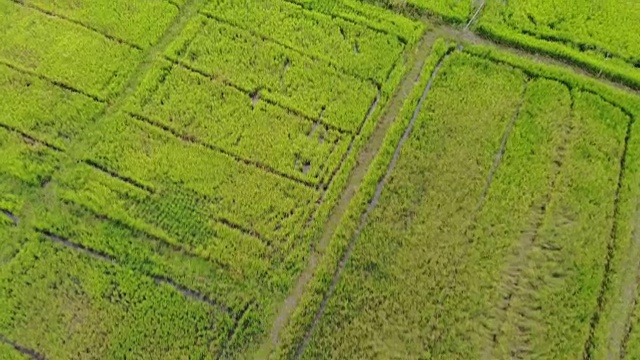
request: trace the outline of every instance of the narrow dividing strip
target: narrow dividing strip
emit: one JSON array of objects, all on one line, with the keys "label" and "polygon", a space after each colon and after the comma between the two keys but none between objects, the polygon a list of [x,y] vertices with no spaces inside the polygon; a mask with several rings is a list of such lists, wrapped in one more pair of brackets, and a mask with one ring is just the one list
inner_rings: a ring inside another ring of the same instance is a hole
[{"label": "narrow dividing strip", "polygon": [[63,152],[65,151],[61,148],[46,141],[38,139],[29,134],[18,129],[14,127],[1,123],[0,122],[0,127],[8,131],[16,133],[23,137],[26,140],[30,142],[39,144],[44,146],[56,152]]},{"label": "narrow dividing strip", "polygon": [[306,333],[302,342],[296,353],[295,359],[299,360],[303,354],[310,341],[312,335],[318,325],[330,299],[334,293],[343,271],[352,253],[358,238],[366,225],[369,215],[377,205],[386,184],[399,158],[403,146],[409,137],[424,102],[442,65],[450,55],[450,53],[444,56],[437,65],[432,73],[430,78],[414,111],[413,115],[395,150],[392,158],[383,177],[379,182],[377,186],[373,197],[361,218],[360,224],[348,246],[346,251],[339,263],[334,274],[330,287],[322,302],[310,327]]},{"label": "narrow dividing strip", "polygon": [[627,156],[631,134],[635,118],[633,116],[629,116],[624,142],[623,152],[619,162],[620,169],[614,201],[614,206],[613,223],[609,237],[607,241],[607,250],[604,268],[604,276],[598,293],[596,309],[592,315],[590,323],[589,334],[584,346],[583,360],[592,360],[592,354],[595,344],[595,332],[600,320],[600,317],[605,305],[605,297],[610,287],[612,272],[611,270],[613,257],[615,256],[616,237],[618,230],[618,219],[620,215],[620,210],[621,194],[625,177]]},{"label": "narrow dividing strip", "polygon": [[[255,98],[260,91],[260,88],[256,89],[247,89],[233,83],[228,80],[208,73],[202,70],[196,68],[180,60],[167,56],[163,56],[166,60],[187,70],[212,80],[220,82],[225,85],[233,88],[245,94],[250,97]],[[315,118],[309,116],[296,109],[281,104],[273,100],[263,97],[259,97],[259,100],[282,109],[289,113],[307,120],[314,123],[318,123],[330,130],[338,131],[342,135],[353,135],[352,131],[340,127],[326,122],[321,117]]]},{"label": "narrow dividing strip", "polygon": [[251,29],[245,27],[241,27],[221,17],[219,17],[214,14],[204,11],[200,11],[200,14],[211,20],[218,22],[249,33],[254,37],[259,38],[264,41],[267,41],[285,48],[298,54],[315,61],[320,61],[330,65],[336,69],[340,69],[339,74],[349,76],[359,80],[369,82],[377,87],[382,87],[381,83],[375,79],[368,77],[364,77],[357,73],[343,68],[342,66],[328,59],[326,59],[316,55],[309,54],[293,46],[287,44],[276,39],[259,33]]},{"label": "narrow dividing strip", "polygon": [[[532,215],[531,226],[522,232],[517,247],[517,252],[514,259],[509,262],[506,269],[503,274],[502,287],[506,290],[501,302],[497,306],[496,311],[501,315],[497,317],[504,320],[498,322],[491,335],[491,341],[485,349],[482,358],[486,360],[493,360],[493,353],[499,343],[501,328],[505,321],[507,315],[511,309],[512,302],[520,285],[523,275],[526,270],[525,265],[526,259],[531,252],[539,236],[547,210],[552,199],[553,191],[556,187],[560,172],[565,160],[569,139],[573,129],[572,123],[568,123],[562,130],[562,139],[556,150],[557,152],[553,164],[550,181],[548,189],[540,203],[532,206]],[[573,94],[571,94],[571,117],[573,116],[574,102],[575,100]],[[513,353],[512,349],[512,358],[519,358],[519,353]],[[517,327],[518,331],[522,332],[526,331],[521,327]]]},{"label": "narrow dividing strip", "polygon": [[[202,302],[219,309],[219,310],[228,314],[233,314],[232,310],[227,306],[212,299],[194,290],[188,288],[175,282],[174,280],[164,276],[147,274],[145,273],[144,275],[153,279],[156,283],[170,286],[187,298]],[[37,232],[53,242],[102,261],[108,262],[122,266],[116,259],[106,254],[77,243],[73,242],[50,231],[45,229],[36,229]]]},{"label": "narrow dividing strip", "polygon": [[13,213],[8,210],[1,208],[0,209],[0,213],[1,213],[5,216],[12,222],[14,226],[18,226],[19,224],[19,220]]},{"label": "narrow dividing strip", "polygon": [[378,106],[381,99],[381,93],[379,90],[376,97],[372,103],[363,121],[357,130],[356,134],[352,136],[346,151],[343,155],[340,161],[338,166],[332,171],[328,182],[322,186],[324,190],[320,200],[321,203],[323,201],[327,191],[330,187],[333,182],[335,177],[345,162],[349,157],[353,150],[355,144],[355,140],[359,137],[365,124],[368,123]]},{"label": "narrow dividing strip", "polygon": [[229,228],[237,231],[243,234],[257,239],[271,249],[274,245],[274,241],[268,238],[261,234],[256,230],[247,228],[230,220],[226,218],[220,217],[216,217],[212,220]]},{"label": "narrow dividing strip", "polygon": [[174,129],[159,122],[136,113],[129,112],[128,114],[133,118],[155,128],[160,129],[185,142],[195,144],[216,152],[220,153],[231,158],[237,162],[253,167],[257,168],[263,171],[284,179],[294,182],[313,189],[317,189],[319,185],[313,182],[307,180],[303,180],[277,170],[265,164],[256,161],[243,158],[223,148],[209,144],[197,139],[193,136],[181,133]]},{"label": "narrow dividing strip", "polygon": [[95,101],[101,103],[106,103],[106,100],[74,87],[70,85],[60,81],[52,79],[44,75],[37,73],[34,71],[23,68],[10,62],[0,58],[0,64],[20,73],[36,77],[53,85],[74,93],[82,95]]},{"label": "narrow dividing strip", "polygon": [[150,194],[154,194],[156,192],[154,188],[148,185],[142,183],[132,178],[121,175],[114,171],[110,170],[103,166],[92,160],[84,160],[83,162],[87,165],[105,174],[110,177],[126,183],[141,190]]},{"label": "narrow dividing strip", "polygon": [[95,28],[90,25],[77,20],[72,19],[63,15],[50,11],[36,5],[19,0],[10,0],[19,5],[36,11],[53,18],[74,24],[75,25],[85,28],[85,29],[100,35],[111,41],[117,42],[117,43],[128,46],[134,49],[141,51],[144,49],[138,45],[131,42],[111,35],[101,31]]},{"label": "narrow dividing strip", "polygon": [[22,354],[36,360],[46,360],[47,358],[42,354],[34,350],[21,345],[9,339],[5,335],[0,334],[0,342],[4,343],[12,347],[17,351]]},{"label": "narrow dividing strip", "polygon": [[487,177],[485,186],[481,194],[480,199],[476,208],[476,214],[480,211],[483,206],[495,175],[501,163],[506,151],[507,144],[517,120],[519,117],[525,101],[525,96],[528,86],[528,80],[526,80],[521,93],[520,100],[515,113],[505,129],[500,146],[496,154],[494,162],[490,171]]}]

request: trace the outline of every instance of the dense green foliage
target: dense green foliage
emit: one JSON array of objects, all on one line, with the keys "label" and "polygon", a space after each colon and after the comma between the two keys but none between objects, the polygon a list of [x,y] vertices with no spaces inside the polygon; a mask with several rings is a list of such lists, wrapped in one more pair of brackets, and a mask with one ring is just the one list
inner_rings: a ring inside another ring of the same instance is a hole
[{"label": "dense green foliage", "polygon": [[[304,265],[309,246],[345,187],[350,171],[405,70],[405,53],[425,28],[422,24],[374,7],[355,6],[352,17],[336,16],[281,2],[275,11],[258,13],[260,4],[234,9],[234,3],[152,1],[138,4],[61,1],[57,2],[0,0],[0,76],[0,234],[0,358],[36,353],[48,358],[248,358],[266,336],[276,312]],[[267,40],[264,33],[277,22],[299,29],[297,38],[282,29]],[[220,6],[219,18],[246,9],[242,23],[214,19],[214,6]]]},{"label": "dense green foliage", "polygon": [[344,134],[291,113],[282,108],[260,100],[254,104],[248,95],[219,81],[208,78],[167,62],[162,62],[150,72],[134,98],[130,107],[133,113],[140,114],[173,128],[189,137],[223,149],[246,159],[251,159],[294,177],[317,183],[321,181],[326,182],[342,157],[350,137]]},{"label": "dense green foliage", "polygon": [[[368,358],[397,356],[404,358],[504,358],[517,355],[526,358],[581,358],[604,275],[609,237],[626,228],[632,214],[625,210],[632,199],[615,199],[629,192],[620,189],[619,181],[634,182],[619,177],[630,115],[604,98],[573,88],[575,79],[559,76],[560,82],[537,78],[541,73],[529,64],[524,78],[521,74],[508,81],[509,69],[464,55],[454,55],[440,72],[377,206],[358,238],[352,254],[303,356],[310,358]],[[626,166],[635,168],[638,146],[628,148]],[[320,273],[318,280],[326,294],[332,272]],[[509,135],[501,161],[495,160],[504,134]],[[478,115],[489,114],[494,105],[505,114],[486,118],[486,123]],[[357,226],[355,220],[344,228],[353,237]],[[509,129],[509,118],[518,113],[514,126]],[[375,181],[362,191],[372,195]],[[511,106],[501,105],[495,101],[511,99]],[[363,212],[368,203],[353,204]],[[395,147],[399,134],[387,142]],[[372,168],[371,179],[382,177]],[[319,302],[304,305],[318,310]],[[620,242],[629,236],[620,232]],[[334,241],[345,235],[339,231]],[[307,329],[313,317],[307,317]],[[482,107],[482,114],[472,111]]]},{"label": "dense green foliage", "polygon": [[640,88],[640,44],[637,40],[637,35],[640,30],[640,6],[636,3],[621,0],[565,2],[560,2],[549,0],[520,0],[506,2],[488,1],[477,29],[486,36],[527,49],[546,52],[555,57],[579,64],[595,73],[602,74],[636,88]]},{"label": "dense green foliage", "polygon": [[72,20],[97,30],[107,35],[136,45],[140,47],[148,47],[156,42],[173,19],[178,14],[178,9],[167,0],[155,0],[136,2],[121,0],[98,0],[86,1],[64,0],[51,1],[45,0],[24,0],[22,3]]},{"label": "dense green foliage", "polygon": [[368,5],[360,0],[286,0],[290,2],[298,4],[307,9],[326,14],[336,18],[340,18],[345,20],[362,24],[372,29],[395,35],[407,44],[412,44],[416,42],[424,30],[424,24],[389,12],[372,5]]},{"label": "dense green foliage", "polygon": [[110,40],[99,34],[63,20],[50,17],[35,10],[21,6],[9,0],[1,0],[0,5],[0,61],[28,70],[66,84],[103,99],[116,92],[122,88],[137,62],[141,60],[142,52],[126,45]]},{"label": "dense green foliage", "polygon": [[63,89],[41,79],[21,73],[10,68],[0,65],[0,106],[4,112],[0,124],[29,134],[41,140],[61,148],[78,136],[84,128],[104,106],[83,95]]},{"label": "dense green foliage", "polygon": [[391,34],[382,34],[363,25],[340,19],[333,19],[329,16],[305,10],[299,6],[283,1],[255,2],[242,3],[232,0],[215,0],[204,9],[207,14],[251,31],[306,53],[329,61],[348,72],[366,78],[374,79],[377,83],[383,83],[402,52],[404,46],[397,37]]},{"label": "dense green foliage", "polygon": [[[443,33],[463,39],[470,33],[444,28],[423,37],[427,24],[410,18],[428,14],[463,27],[481,3],[472,1],[374,0],[154,0],[133,2],[97,0],[0,0],[0,358],[185,359],[295,358],[299,350],[302,358],[586,358],[637,358],[640,353],[637,218],[640,178],[639,98],[562,70],[484,47],[458,45],[436,38]],[[554,55],[634,87],[638,84],[638,45],[632,41],[639,7],[616,1],[557,5],[549,0],[520,0],[503,3],[490,1],[473,30],[497,40]],[[384,136],[382,148],[366,170]]]},{"label": "dense green foliage", "polygon": [[377,89],[373,83],[337,71],[327,63],[304,55],[278,44],[253,35],[246,31],[202,17],[197,17],[185,30],[177,41],[172,44],[168,53],[170,57],[231,84],[254,96],[278,103],[301,113],[310,118],[321,120],[346,131],[356,131],[364,120],[364,115],[376,97]]}]

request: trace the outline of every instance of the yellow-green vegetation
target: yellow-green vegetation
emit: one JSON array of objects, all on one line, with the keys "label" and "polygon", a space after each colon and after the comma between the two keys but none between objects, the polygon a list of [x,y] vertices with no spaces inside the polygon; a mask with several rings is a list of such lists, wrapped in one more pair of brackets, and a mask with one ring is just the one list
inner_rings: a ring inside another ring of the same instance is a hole
[{"label": "yellow-green vegetation", "polygon": [[[352,216],[346,217],[332,244],[342,261],[328,259],[334,270],[320,271],[311,288],[324,298],[320,303],[311,293],[297,315],[304,325],[293,325],[293,338],[283,358],[545,358],[592,358],[604,343],[601,332],[619,289],[616,284],[617,260],[627,258],[623,247],[631,236],[637,193],[638,143],[630,132],[639,110],[636,100],[580,79],[475,47],[455,53],[442,62],[423,104],[417,108],[415,122],[405,143],[399,130],[391,131],[379,160],[371,170],[360,200],[352,203]],[[417,101],[408,101],[404,119],[397,127],[406,129]],[[418,98],[426,86],[423,82],[412,98]],[[403,144],[396,159],[392,149]]]},{"label": "yellow-green vegetation", "polygon": [[[558,4],[545,0],[492,1],[418,0],[114,0],[0,0],[0,359],[357,359],[361,358],[444,359],[634,359],[640,357],[638,202],[640,191],[639,97],[628,89],[638,84],[637,6],[621,2]],[[561,68],[530,62],[526,50],[542,51],[618,82],[619,90]],[[470,31],[526,51],[510,52],[466,43],[484,41]]]},{"label": "yellow-green vegetation", "polygon": [[564,2],[548,0],[518,0],[505,2],[499,1],[488,1],[478,26],[478,31],[491,38],[526,49],[545,52],[555,57],[576,63],[592,71],[626,83],[634,88],[640,88],[640,43],[637,39],[637,35],[640,31],[640,4],[623,0]]},{"label": "yellow-green vegetation", "polygon": [[[257,3],[238,4],[212,1],[150,1],[145,3],[68,1],[1,1],[0,36],[0,264],[0,358],[185,358],[209,359],[250,357],[267,336],[275,315],[305,264],[308,250],[347,183],[349,173],[405,71],[408,55],[424,29],[422,24],[378,8],[354,4],[354,14],[374,13],[376,18],[335,16],[283,1],[274,1],[272,9]],[[289,26],[271,33],[276,24]]]}]

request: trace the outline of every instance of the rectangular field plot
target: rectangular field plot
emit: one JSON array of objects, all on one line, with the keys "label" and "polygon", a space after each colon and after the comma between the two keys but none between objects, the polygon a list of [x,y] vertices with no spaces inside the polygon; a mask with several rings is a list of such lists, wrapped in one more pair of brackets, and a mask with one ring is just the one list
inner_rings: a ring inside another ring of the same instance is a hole
[{"label": "rectangular field plot", "polygon": [[581,358],[591,337],[594,313],[600,310],[601,288],[609,268],[610,244],[618,220],[623,171],[631,122],[628,112],[590,91],[569,87],[563,82],[540,77],[463,52],[457,52],[445,59],[416,117],[415,124],[386,183],[377,206],[371,211],[361,232],[355,233],[355,245],[334,289],[315,322],[301,358],[321,358],[548,359]]},{"label": "rectangular field plot", "polygon": [[[107,120],[101,128],[95,130],[96,137],[87,143],[87,153],[83,156],[93,168],[145,192],[161,197],[176,191],[186,194],[186,200],[191,195],[196,195],[206,201],[208,210],[213,211],[221,221],[228,221],[247,229],[252,229],[269,239],[285,239],[298,232],[311,211],[311,206],[317,199],[318,189],[266,171],[256,166],[239,161],[230,156],[175,136],[169,132],[129,116],[121,115]],[[78,194],[90,179],[82,174],[71,178],[68,182]],[[92,186],[86,186],[87,191],[92,191]],[[105,201],[104,206],[110,206],[109,201]],[[106,199],[94,198],[101,202]]]},{"label": "rectangular field plot", "polygon": [[251,31],[309,55],[327,60],[347,72],[368,79],[372,79],[379,83],[383,83],[402,53],[405,44],[396,36],[372,29],[362,24],[355,23],[315,12],[311,12],[296,4],[281,0],[265,2],[248,2],[244,3],[231,0],[214,0],[203,10],[207,15]]},{"label": "rectangular field plot", "polygon": [[329,63],[309,57],[279,44],[254,35],[249,32],[203,16],[199,16],[189,24],[178,40],[173,43],[167,53],[170,58],[196,70],[234,86],[245,92],[254,94],[254,99],[262,99],[282,105],[311,119],[320,121],[345,132],[356,132],[364,121],[369,109],[375,101],[379,92],[375,83],[348,75],[337,70]]},{"label": "rectangular field plot", "polygon": [[151,71],[128,107],[132,114],[144,117],[183,136],[203,143],[265,167],[284,175],[317,185],[328,181],[330,175],[338,166],[351,140],[351,136],[290,112],[276,105],[253,99],[247,94],[218,80],[214,80],[164,60]]},{"label": "rectangular field plot", "polygon": [[13,129],[58,148],[63,148],[81,133],[84,127],[88,125],[93,117],[103,109],[104,105],[82,94],[68,90],[32,75],[23,73],[0,64],[0,108],[4,109],[0,115],[0,127]]},{"label": "rectangular field plot", "polygon": [[178,13],[178,8],[166,0],[153,0],[136,2],[123,0],[61,0],[57,1],[39,0],[12,0],[54,16],[58,16],[80,24],[103,34],[108,37],[128,43],[135,47],[145,48],[154,44]]},{"label": "rectangular field plot", "polygon": [[36,10],[22,6],[10,0],[0,0],[0,62],[33,72],[100,99],[104,99],[120,90],[142,57],[142,52],[124,44],[106,38],[100,34],[62,19],[52,17]]},{"label": "rectangular field plot", "polygon": [[613,0],[594,2],[558,2],[551,0],[520,0],[504,2],[488,2],[479,23],[479,30],[488,36],[507,43],[512,43],[524,48],[545,51],[556,57],[569,60],[598,73],[607,75],[616,80],[624,82],[636,88],[640,88],[640,42],[637,38],[640,31],[640,3],[622,0]]},{"label": "rectangular field plot", "polygon": [[191,356],[211,360],[223,351],[227,335],[232,329],[234,322],[230,315],[214,306],[186,295],[168,284],[155,281],[150,277],[138,276],[130,270],[108,261],[71,248],[59,242],[41,236],[24,245],[19,255],[0,272],[0,288],[3,295],[0,308],[0,333],[24,347],[38,350],[51,359],[84,358],[118,358],[133,357],[141,359],[177,359]]}]

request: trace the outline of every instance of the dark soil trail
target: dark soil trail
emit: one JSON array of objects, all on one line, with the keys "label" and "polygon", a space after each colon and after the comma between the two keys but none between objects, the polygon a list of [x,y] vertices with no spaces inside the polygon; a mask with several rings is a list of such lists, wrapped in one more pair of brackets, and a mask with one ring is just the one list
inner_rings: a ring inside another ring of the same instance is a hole
[{"label": "dark soil trail", "polygon": [[[439,37],[432,32],[428,32],[421,40],[414,53],[410,54],[412,63],[411,68],[405,75],[395,94],[390,100],[389,107],[378,122],[374,131],[365,147],[360,153],[357,160],[357,164],[350,174],[346,187],[340,199],[332,211],[323,228],[321,238],[313,247],[306,267],[298,278],[294,289],[285,300],[280,308],[276,319],[271,329],[269,337],[264,341],[255,358],[267,358],[279,342],[279,335],[293,313],[299,301],[303,295],[307,285],[314,275],[319,262],[350,203],[360,186],[369,166],[381,147],[385,136],[389,127],[400,113],[405,100],[410,93],[418,79],[425,61],[430,52],[432,46]],[[377,105],[379,94],[373,104]],[[372,112],[371,108],[367,117],[371,116]]]},{"label": "dark soil trail", "polygon": [[[611,269],[613,257],[615,256],[616,238],[618,230],[618,220],[620,212],[620,198],[626,171],[626,165],[629,143],[634,121],[633,117],[629,117],[627,126],[622,155],[620,159],[620,170],[614,202],[614,207],[613,224],[607,244],[607,248],[606,259],[604,269],[604,276],[598,293],[597,302],[597,309],[593,314],[590,323],[589,336],[585,344],[583,356],[584,360],[591,360],[593,349],[595,345],[595,332],[600,320],[600,315],[605,307],[605,297],[609,289],[611,280]],[[615,341],[623,342],[620,339]]]},{"label": "dark soil trail", "polygon": [[337,284],[356,243],[359,236],[366,225],[369,216],[378,203],[383,190],[399,158],[402,147],[410,135],[418,115],[425,100],[432,86],[434,80],[439,70],[443,63],[450,54],[446,54],[440,61],[432,73],[428,83],[425,88],[411,119],[396,148],[392,158],[384,175],[378,184],[374,195],[361,219],[360,224],[350,243],[335,272],[329,289],[322,302],[320,307],[297,352],[296,359],[300,359],[309,343],[311,337],[321,318],[328,303],[336,288]]},{"label": "dark soil trail", "polygon": [[23,346],[15,342],[10,340],[4,336],[0,334],[0,342],[4,343],[12,347],[17,351],[22,354],[36,360],[47,360],[47,358],[42,354],[32,349]]}]

